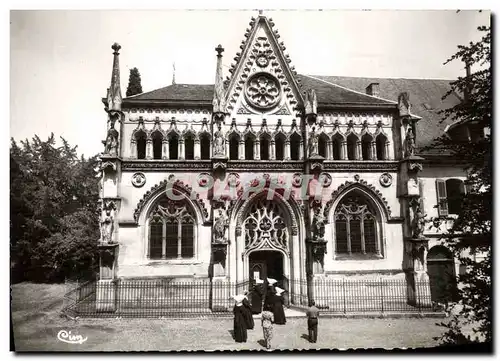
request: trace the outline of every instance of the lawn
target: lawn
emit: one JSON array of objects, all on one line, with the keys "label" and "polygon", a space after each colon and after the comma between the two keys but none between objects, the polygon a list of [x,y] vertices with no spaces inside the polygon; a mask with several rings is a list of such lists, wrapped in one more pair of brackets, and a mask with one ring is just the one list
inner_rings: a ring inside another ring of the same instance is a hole
[{"label": "lawn", "polygon": [[[12,286],[12,313],[16,351],[141,351],[194,350],[236,350],[247,349],[262,350],[262,332],[257,319],[255,330],[249,330],[248,343],[238,344],[232,340],[232,319],[220,318],[195,320],[147,319],[80,319],[75,321],[60,317],[59,312],[63,305],[63,294],[69,290],[63,285],[44,285],[24,283]],[[304,318],[291,318],[286,325],[275,326],[273,346],[284,349],[331,348],[400,348],[431,347],[438,344],[432,338],[441,334],[443,329],[435,325],[441,319],[425,318],[380,319],[351,319],[325,318],[320,320],[318,344],[309,344],[306,338],[306,322]],[[56,335],[62,330],[71,331],[71,335],[81,335],[87,339],[83,344],[70,344],[59,341]]]}]

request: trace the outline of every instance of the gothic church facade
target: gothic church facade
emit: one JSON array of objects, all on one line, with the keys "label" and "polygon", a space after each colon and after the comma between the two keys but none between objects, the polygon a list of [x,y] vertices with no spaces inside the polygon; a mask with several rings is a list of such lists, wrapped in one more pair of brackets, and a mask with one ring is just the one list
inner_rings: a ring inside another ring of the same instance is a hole
[{"label": "gothic church facade", "polygon": [[205,279],[215,282],[242,282],[268,277],[276,278],[291,294],[313,294],[322,290],[304,290],[299,281],[308,279],[377,278],[401,279],[408,282],[410,299],[412,283],[426,281],[432,289],[433,277],[446,269],[456,275],[459,269],[446,249],[438,244],[442,229],[435,229],[425,221],[435,216],[451,218],[460,205],[447,201],[447,195],[465,191],[463,183],[465,176],[460,167],[440,155],[421,150],[450,128],[440,123],[437,111],[460,101],[458,96],[442,101],[441,97],[449,88],[449,81],[334,77],[301,75],[296,72],[271,18],[260,15],[252,18],[227,79],[223,78],[222,58],[224,49],[219,45],[216,49],[215,85],[176,84],[122,99],[120,87],[119,45],[115,43],[111,84],[104,102],[108,116],[107,138],[101,160],[102,237],[99,243],[101,254],[100,283],[137,278]]}]

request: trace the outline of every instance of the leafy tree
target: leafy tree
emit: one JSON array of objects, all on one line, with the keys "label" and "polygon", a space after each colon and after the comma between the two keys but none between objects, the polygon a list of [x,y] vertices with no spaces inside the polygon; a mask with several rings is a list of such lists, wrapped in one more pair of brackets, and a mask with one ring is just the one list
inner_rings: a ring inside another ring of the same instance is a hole
[{"label": "leafy tree", "polygon": [[143,92],[141,82],[141,77],[139,71],[135,66],[134,68],[130,69],[129,81],[127,89],[126,94],[127,97],[142,93]]},{"label": "leafy tree", "polygon": [[30,141],[21,141],[21,147],[12,138],[10,153],[11,209],[10,236],[12,281],[28,280],[39,281],[49,281],[60,280],[79,272],[87,266],[94,267],[97,257],[95,244],[99,237],[98,216],[98,183],[93,170],[97,163],[97,158],[78,158],[75,147],[71,147],[65,139],[61,138],[62,146],[57,147],[53,133],[45,142],[36,136]]},{"label": "leafy tree", "polygon": [[[458,52],[444,63],[458,60],[477,69],[451,83],[451,89],[443,98],[453,93],[463,94],[465,99],[459,104],[443,111],[444,119],[453,119],[456,123],[456,127],[467,127],[471,137],[465,138],[443,136],[437,140],[433,146],[447,152],[463,162],[467,177],[466,183],[467,193],[459,196],[462,203],[461,211],[451,227],[442,239],[466,267],[466,272],[459,276],[459,302],[453,305],[454,315],[448,323],[440,323],[449,330],[440,338],[445,343],[461,344],[481,341],[492,342],[491,279],[491,255],[492,235],[491,231],[492,201],[491,176],[492,167],[490,130],[492,122],[491,34],[490,27],[482,26],[478,28],[482,35],[481,40],[464,46],[458,46]],[[477,337],[473,339],[466,328],[472,328]],[[437,226],[443,221],[435,218],[434,223]]]}]

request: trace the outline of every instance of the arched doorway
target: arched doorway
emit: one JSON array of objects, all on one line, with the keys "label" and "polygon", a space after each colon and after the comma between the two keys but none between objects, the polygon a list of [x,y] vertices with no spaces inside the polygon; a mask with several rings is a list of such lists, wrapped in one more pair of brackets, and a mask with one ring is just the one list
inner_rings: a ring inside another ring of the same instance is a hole
[{"label": "arched doorway", "polygon": [[278,282],[278,286],[286,290],[285,301],[287,302],[299,297],[302,291],[300,283],[293,280],[300,280],[305,272],[305,253],[299,241],[298,222],[300,221],[288,200],[284,199],[282,195],[268,188],[261,192],[253,195],[243,203],[236,216],[236,240],[231,250],[231,254],[235,262],[231,272],[239,282],[250,281],[250,285],[257,275],[262,279],[266,277],[275,278]]},{"label": "arched doorway", "polygon": [[[263,280],[267,278],[272,278],[277,280],[277,286],[288,291],[289,289],[289,280],[285,273],[284,262],[284,258],[282,253],[278,251],[268,250],[263,251],[255,251],[250,253],[248,258],[249,260],[249,277],[250,283],[252,286],[257,278]],[[288,304],[289,296],[287,291],[284,295],[285,304]]]},{"label": "arched doorway", "polygon": [[434,302],[444,303],[455,300],[457,295],[457,284],[454,261],[452,253],[445,246],[435,246],[429,250],[427,258],[427,267],[429,278],[431,293],[431,300]]}]

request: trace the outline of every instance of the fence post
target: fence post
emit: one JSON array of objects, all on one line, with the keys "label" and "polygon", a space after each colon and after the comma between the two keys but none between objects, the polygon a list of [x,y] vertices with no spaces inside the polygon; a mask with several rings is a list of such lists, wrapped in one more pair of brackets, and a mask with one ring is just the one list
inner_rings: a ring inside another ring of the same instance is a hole
[{"label": "fence post", "polygon": [[345,284],[345,280],[346,279],[342,278],[342,287],[343,303],[343,313],[346,314],[346,297]]},{"label": "fence post", "polygon": [[380,294],[381,296],[381,313],[384,314],[384,292],[385,286],[383,281],[385,280],[381,279],[380,278],[381,290]]}]

